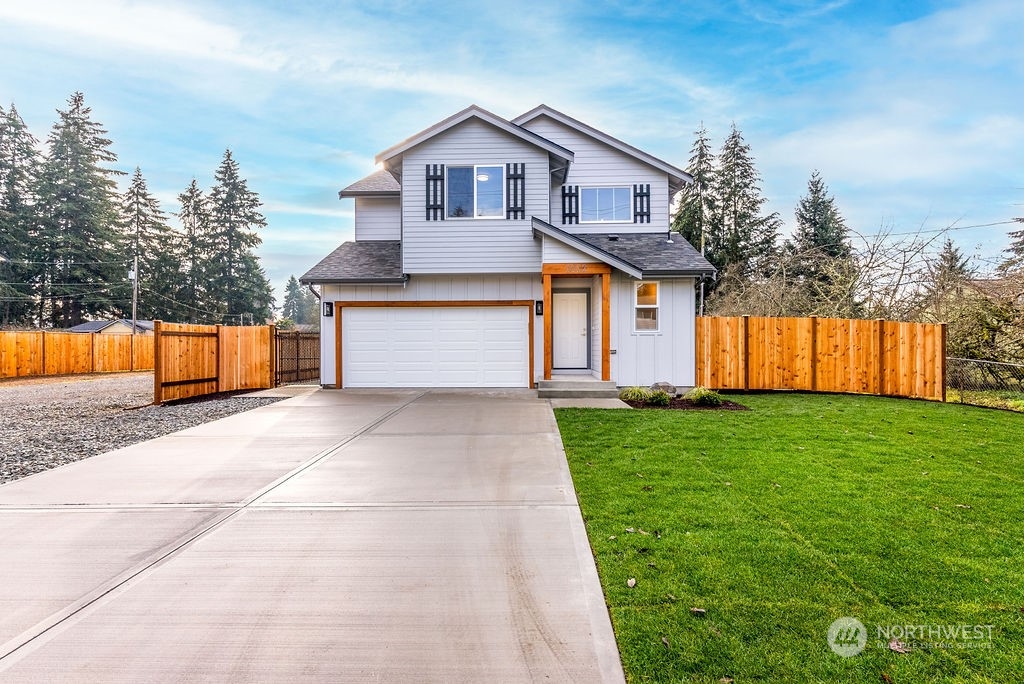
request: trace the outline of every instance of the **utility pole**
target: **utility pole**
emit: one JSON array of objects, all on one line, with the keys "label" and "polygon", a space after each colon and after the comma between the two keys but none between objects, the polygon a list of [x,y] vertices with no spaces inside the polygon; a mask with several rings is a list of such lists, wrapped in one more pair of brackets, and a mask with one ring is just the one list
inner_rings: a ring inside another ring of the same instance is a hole
[{"label": "utility pole", "polygon": [[137,318],[138,286],[139,280],[138,275],[138,255],[137,250],[133,260],[133,267],[132,276],[133,286],[132,309],[132,334],[137,334]]}]

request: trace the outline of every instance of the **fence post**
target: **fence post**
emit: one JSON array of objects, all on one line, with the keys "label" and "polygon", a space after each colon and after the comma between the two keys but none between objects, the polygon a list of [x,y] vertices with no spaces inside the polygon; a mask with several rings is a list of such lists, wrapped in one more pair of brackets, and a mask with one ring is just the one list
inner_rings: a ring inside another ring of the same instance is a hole
[{"label": "fence post", "polygon": [[877,329],[877,337],[878,351],[877,362],[878,366],[877,371],[877,383],[876,394],[881,395],[885,394],[886,363],[885,362],[886,357],[885,350],[885,320],[879,317],[875,322]]},{"label": "fence post", "polygon": [[939,380],[941,384],[941,399],[944,404],[947,400],[946,393],[947,357],[946,347],[947,343],[947,323],[944,322],[940,324],[940,342],[939,346],[940,360],[940,376]]},{"label": "fence post", "polygon": [[743,315],[742,320],[742,329],[743,351],[741,358],[743,366],[742,370],[743,388],[746,392],[749,388],[749,315]]},{"label": "fence post", "polygon": [[817,373],[818,339],[818,321],[817,316],[812,315],[810,318],[811,333],[810,348],[810,364],[809,364],[811,380],[811,391],[817,391],[818,382]]},{"label": "fence post", "polygon": [[90,373],[96,373],[96,349],[95,340],[98,333],[90,333],[90,354],[91,358]]},{"label": "fence post", "polygon": [[219,393],[221,386],[221,363],[222,325],[218,323],[215,327],[216,338],[215,351],[215,362],[216,384],[216,392]]},{"label": "fence post", "polygon": [[267,387],[272,388],[277,386],[277,329],[275,324],[269,324],[269,377]]},{"label": "fence post", "polygon": [[161,360],[161,347],[162,321],[155,319],[153,332],[154,340],[154,359],[153,363],[154,369],[154,404],[159,406],[162,402],[162,376],[163,370]]},{"label": "fence post", "polygon": [[135,332],[133,331],[131,335],[130,342],[130,357],[129,370],[133,372],[135,371],[135,356],[134,352],[135,346]]}]

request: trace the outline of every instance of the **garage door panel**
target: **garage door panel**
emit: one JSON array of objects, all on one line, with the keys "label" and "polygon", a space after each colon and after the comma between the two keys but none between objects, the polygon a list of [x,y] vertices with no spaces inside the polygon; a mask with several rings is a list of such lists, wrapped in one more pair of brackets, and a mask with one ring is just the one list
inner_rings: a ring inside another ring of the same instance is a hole
[{"label": "garage door panel", "polygon": [[351,307],[343,310],[343,384],[347,387],[494,387],[529,386],[528,323],[532,312],[526,307]]}]

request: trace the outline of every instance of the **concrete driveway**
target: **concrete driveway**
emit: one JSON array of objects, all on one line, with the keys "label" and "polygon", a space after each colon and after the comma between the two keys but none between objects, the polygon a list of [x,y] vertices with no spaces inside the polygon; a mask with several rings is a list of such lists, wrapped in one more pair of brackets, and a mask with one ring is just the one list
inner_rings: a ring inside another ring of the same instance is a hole
[{"label": "concrete driveway", "polygon": [[297,397],[0,486],[0,680],[7,682],[72,681],[180,681],[621,682],[624,676],[551,408],[530,391],[345,391],[307,391]]}]

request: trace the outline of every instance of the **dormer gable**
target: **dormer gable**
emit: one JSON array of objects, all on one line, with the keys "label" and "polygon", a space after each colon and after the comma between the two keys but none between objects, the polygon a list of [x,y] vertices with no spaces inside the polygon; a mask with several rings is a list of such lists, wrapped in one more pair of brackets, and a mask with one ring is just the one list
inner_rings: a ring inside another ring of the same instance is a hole
[{"label": "dormer gable", "polygon": [[542,117],[546,117],[575,130],[597,141],[650,166],[668,175],[670,195],[692,182],[692,177],[687,172],[601,131],[548,106],[542,104],[511,120],[512,125],[527,127],[530,122]]}]

